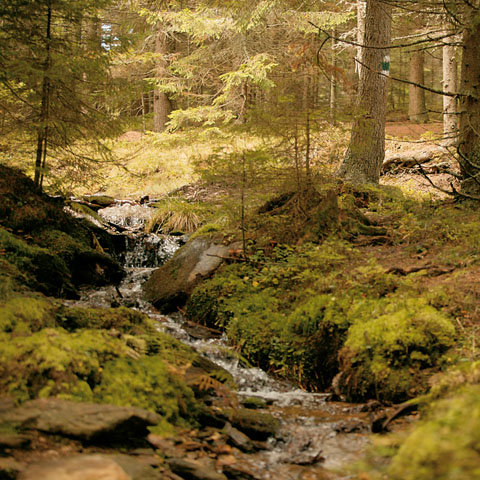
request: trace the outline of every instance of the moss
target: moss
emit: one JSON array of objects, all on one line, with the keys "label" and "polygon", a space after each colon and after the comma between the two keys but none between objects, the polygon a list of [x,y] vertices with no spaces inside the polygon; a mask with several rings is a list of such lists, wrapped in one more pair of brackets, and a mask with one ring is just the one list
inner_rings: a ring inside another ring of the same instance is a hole
[{"label": "moss", "polygon": [[243,431],[252,438],[258,440],[265,440],[276,433],[279,429],[281,424],[279,420],[268,413],[260,412],[251,409],[243,408],[233,409],[227,408],[222,410],[233,426]]},{"label": "moss", "polygon": [[80,329],[115,329],[123,333],[145,333],[145,331],[153,331],[154,328],[147,316],[137,311],[125,307],[104,309],[97,308],[63,307],[59,312],[59,324],[68,331],[74,331]]},{"label": "moss", "polygon": [[[0,380],[1,390],[21,400],[25,400],[42,396],[56,396],[60,394],[71,394],[72,388],[77,387],[79,381],[87,382],[90,387],[98,383],[101,373],[102,366],[110,359],[127,354],[128,348],[122,341],[102,331],[85,330],[71,334],[62,329],[45,328],[28,336],[13,336],[3,333],[0,349],[1,366],[0,371]],[[92,400],[92,393],[86,388],[84,400]],[[15,378],[10,375],[12,371],[16,372]]]},{"label": "moss", "polygon": [[[344,347],[340,353],[343,371],[348,379],[343,389],[349,398],[356,399],[375,397],[382,400],[400,401],[423,392],[425,388],[424,376],[431,367],[438,367],[441,356],[454,342],[455,328],[448,318],[421,298],[404,298],[397,296],[372,304],[371,318],[360,317],[349,328]],[[353,314],[363,307],[356,306]]]},{"label": "moss", "polygon": [[30,245],[24,240],[3,229],[0,228],[0,248],[4,254],[4,259],[14,266],[22,274],[16,278],[24,283],[29,287],[48,295],[54,295],[61,296],[63,292],[74,296],[74,289],[71,283],[71,276],[66,264],[62,259],[45,249],[35,245]]},{"label": "moss", "polygon": [[454,395],[435,403],[430,409],[430,414],[415,427],[413,431],[403,443],[388,469],[388,478],[395,480],[447,480],[480,479],[480,453],[478,447],[480,443],[480,385],[471,385],[458,390]]},{"label": "moss", "polygon": [[182,418],[193,418],[198,410],[192,390],[176,375],[172,372],[158,355],[150,357],[144,357],[137,360],[121,358],[107,363],[103,371],[101,383],[93,389],[95,398],[103,402],[118,405],[131,405],[158,412],[169,423],[178,424],[182,422]]},{"label": "moss", "polygon": [[38,331],[44,327],[56,327],[56,307],[46,298],[39,296],[28,296],[24,294],[14,296],[5,301],[0,303],[0,332],[18,334],[25,334]]}]

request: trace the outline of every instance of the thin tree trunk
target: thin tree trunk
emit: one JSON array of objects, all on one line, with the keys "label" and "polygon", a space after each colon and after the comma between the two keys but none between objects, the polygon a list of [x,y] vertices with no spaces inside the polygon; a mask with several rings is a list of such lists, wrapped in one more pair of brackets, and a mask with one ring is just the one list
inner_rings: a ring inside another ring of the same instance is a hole
[{"label": "thin tree trunk", "polygon": [[310,112],[307,108],[306,115],[305,134],[306,138],[305,159],[305,170],[306,176],[307,188],[309,188],[311,184],[311,162],[310,164],[311,158],[311,131]]},{"label": "thin tree trunk", "polygon": [[336,38],[337,33],[336,29],[333,30],[332,49],[332,72],[330,78],[330,99],[329,106],[330,120],[333,125],[336,125],[336,119],[337,97],[337,74],[336,70],[337,66],[337,59],[335,49],[336,42],[335,42],[334,38]]},{"label": "thin tree trunk", "polygon": [[51,54],[50,50],[51,36],[52,10],[50,3],[48,3],[47,10],[46,39],[46,54],[43,75],[41,106],[39,125],[37,133],[37,142],[35,168],[34,183],[37,188],[41,189],[43,180],[43,169],[45,168],[48,142],[48,130],[49,110],[50,88],[49,72],[51,61]]},{"label": "thin tree trunk", "polygon": [[[388,48],[381,48],[390,44],[391,20],[391,6],[379,0],[367,0],[365,31],[365,46],[374,48],[364,48],[363,55],[363,62],[365,66],[362,70],[359,93],[357,103],[356,116],[353,122],[350,144],[339,172],[340,176],[354,183],[378,183],[382,164],[385,153],[385,133],[387,90],[387,79],[385,75],[389,73],[389,61]],[[384,75],[378,75],[380,69]]]},{"label": "thin tree trunk", "polygon": [[[410,121],[418,123],[426,123],[428,120],[428,116],[426,108],[425,95],[425,90],[414,85],[409,85],[409,117]],[[409,81],[421,85],[425,85],[424,70],[424,53],[422,49],[411,53],[410,60],[410,66]]]},{"label": "thin tree trunk", "polygon": [[[159,88],[155,88],[154,93],[154,104],[153,108],[154,118],[154,123],[153,130],[156,132],[163,132],[169,119],[168,117],[172,110],[171,102],[166,94],[162,92]],[[158,81],[165,77],[166,71],[166,63],[165,56],[168,52],[167,39],[166,35],[162,30],[156,35],[155,48],[155,52],[158,56],[156,70],[156,76]]]},{"label": "thin tree trunk", "polygon": [[[457,72],[456,49],[452,42],[451,38],[445,38],[444,45],[442,49],[443,53],[443,90],[446,92],[457,92]],[[457,106],[457,101],[455,97],[447,96],[443,96],[443,125],[444,141],[448,144],[452,144],[456,142],[458,129]],[[449,33],[448,30],[444,33]]]},{"label": "thin tree trunk", "polygon": [[460,93],[464,94],[460,98],[460,118],[458,151],[462,178],[461,186],[463,193],[480,196],[480,64],[478,60],[480,56],[480,23],[474,22],[472,27],[464,30]]}]

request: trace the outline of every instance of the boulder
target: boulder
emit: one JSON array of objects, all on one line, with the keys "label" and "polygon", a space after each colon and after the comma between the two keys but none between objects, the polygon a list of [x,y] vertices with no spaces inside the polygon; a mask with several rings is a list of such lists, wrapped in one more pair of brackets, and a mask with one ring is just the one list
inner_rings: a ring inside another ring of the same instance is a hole
[{"label": "boulder", "polygon": [[191,240],[178,251],[171,260],[155,271],[145,285],[144,290],[146,298],[158,309],[165,314],[176,310],[178,306],[182,306],[200,280],[209,277],[222,264],[229,254],[229,247],[215,243],[210,236],[200,236]]},{"label": "boulder", "polygon": [[99,404],[79,403],[52,398],[29,401],[18,407],[0,411],[0,423],[5,422],[22,426],[22,428],[32,429],[53,434],[58,434],[93,443],[97,442],[102,443],[106,441],[110,444],[135,442],[146,437],[148,433],[147,427],[155,425],[161,420],[157,414],[138,408]]},{"label": "boulder", "polygon": [[22,472],[17,480],[40,480],[38,479],[52,480],[133,480],[113,459],[100,455],[78,455],[78,456],[52,461],[47,461],[31,465]]}]

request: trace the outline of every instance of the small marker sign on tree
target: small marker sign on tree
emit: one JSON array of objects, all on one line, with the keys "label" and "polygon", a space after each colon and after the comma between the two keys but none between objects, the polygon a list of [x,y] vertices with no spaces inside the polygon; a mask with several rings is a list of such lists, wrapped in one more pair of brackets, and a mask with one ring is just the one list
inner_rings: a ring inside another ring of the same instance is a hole
[{"label": "small marker sign on tree", "polygon": [[385,55],[381,63],[381,66],[382,74],[387,75],[389,75],[390,67],[390,57],[389,55]]}]

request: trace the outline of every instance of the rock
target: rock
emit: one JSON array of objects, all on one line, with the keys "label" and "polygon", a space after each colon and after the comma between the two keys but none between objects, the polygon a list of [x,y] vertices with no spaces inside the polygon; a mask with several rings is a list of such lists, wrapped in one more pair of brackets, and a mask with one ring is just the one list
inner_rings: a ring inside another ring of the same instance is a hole
[{"label": "rock", "polygon": [[177,474],[183,478],[191,480],[227,480],[226,476],[216,471],[213,466],[207,465],[207,462],[196,461],[188,459],[178,458],[173,458],[168,461],[170,469],[176,474]]},{"label": "rock", "polygon": [[226,409],[225,412],[231,420],[230,419],[232,425],[249,436],[252,440],[265,440],[269,437],[275,435],[279,429],[280,425],[280,421],[269,414],[247,409],[242,408],[233,410]]},{"label": "rock", "polygon": [[281,461],[285,463],[299,465],[312,465],[320,462],[324,460],[322,453],[321,440],[319,436],[302,435],[293,437],[288,443],[287,451],[281,456]]},{"label": "rock", "polygon": [[205,340],[219,338],[222,336],[222,332],[218,330],[210,328],[197,324],[193,322],[184,322],[182,329],[187,332],[192,338],[196,339]]},{"label": "rock", "polygon": [[42,479],[49,480],[133,480],[113,459],[100,455],[80,455],[73,457],[59,460],[42,462],[30,466],[21,473],[17,480],[38,480]]},{"label": "rock", "polygon": [[116,203],[116,201],[113,197],[106,195],[98,194],[96,195],[86,195],[82,197],[83,200],[99,207],[104,208],[108,207]]},{"label": "rock", "polygon": [[133,480],[163,480],[163,476],[160,471],[152,466],[153,461],[148,463],[148,458],[154,460],[154,456],[149,456],[142,459],[137,459],[127,455],[117,455],[110,458],[116,462],[129,476]]},{"label": "rock", "polygon": [[322,454],[322,450],[319,446],[315,449],[312,449],[305,452],[301,452],[294,455],[289,458],[286,463],[298,465],[312,465],[321,462],[325,460]]},{"label": "rock", "polygon": [[370,432],[371,428],[368,424],[363,421],[359,420],[347,420],[345,421],[339,422],[335,425],[334,430],[339,433],[361,433]]},{"label": "rock", "polygon": [[264,399],[256,397],[248,397],[241,400],[241,403],[244,408],[256,410],[257,409],[263,409],[267,407],[267,403]]},{"label": "rock", "polygon": [[249,453],[255,451],[255,448],[250,438],[246,435],[235,428],[227,421],[224,428],[224,432],[227,436],[228,442],[233,446],[244,452]]},{"label": "rock", "polygon": [[151,301],[157,309],[164,313],[169,313],[176,310],[178,306],[182,306],[200,280],[209,276],[218,268],[229,255],[229,247],[222,245],[215,244],[209,236],[200,236],[190,241],[179,250],[171,260],[155,271],[145,285],[144,290],[147,300]]},{"label": "rock", "polygon": [[156,414],[139,408],[87,403],[79,403],[53,398],[29,401],[16,408],[0,412],[0,422],[5,422],[22,425],[22,427],[75,438],[90,442],[99,442],[108,441],[109,444],[116,443],[134,442],[144,438],[148,434],[147,427],[155,425],[160,421],[160,417]]},{"label": "rock", "polygon": [[30,444],[31,440],[28,436],[20,434],[14,433],[0,433],[0,450],[4,450],[6,448],[24,448]]},{"label": "rock", "polygon": [[259,476],[244,466],[235,464],[236,465],[228,465],[224,466],[223,471],[227,478],[233,480],[262,480],[264,477]]},{"label": "rock", "polygon": [[[9,457],[7,458],[0,458],[0,480],[14,480],[18,478],[19,473],[24,470],[25,466],[14,459]],[[39,480],[42,477],[38,477]]]},{"label": "rock", "polygon": [[368,402],[361,407],[360,412],[373,412],[383,408],[384,407],[382,403],[377,400],[369,400]]}]

